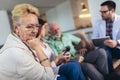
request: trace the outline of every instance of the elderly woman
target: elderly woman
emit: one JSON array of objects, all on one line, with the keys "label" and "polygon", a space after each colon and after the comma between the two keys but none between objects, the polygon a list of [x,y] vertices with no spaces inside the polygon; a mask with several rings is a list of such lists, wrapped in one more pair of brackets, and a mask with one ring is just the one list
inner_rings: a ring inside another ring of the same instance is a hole
[{"label": "elderly woman", "polygon": [[38,40],[36,37],[37,33],[40,26],[38,20],[39,12],[37,8],[29,4],[20,4],[16,6],[15,7],[12,12],[13,28],[13,32],[9,35],[5,44],[0,51],[0,80],[53,80],[54,76],[53,69],[52,71],[51,65],[46,55],[42,51],[39,47],[41,47],[42,46],[36,44],[40,44],[39,38]]}]

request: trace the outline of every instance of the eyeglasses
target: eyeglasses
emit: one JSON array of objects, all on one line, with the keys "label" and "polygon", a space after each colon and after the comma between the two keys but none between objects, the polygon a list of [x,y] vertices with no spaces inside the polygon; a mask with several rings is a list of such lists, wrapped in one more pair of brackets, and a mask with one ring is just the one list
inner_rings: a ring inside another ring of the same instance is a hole
[{"label": "eyeglasses", "polygon": [[25,26],[25,28],[29,29],[27,30],[32,30],[37,29],[37,30],[42,26],[40,24],[36,25],[31,24],[27,25],[23,24],[18,24],[21,25]]},{"label": "eyeglasses", "polygon": [[108,12],[109,11],[111,10],[106,10],[104,11],[99,11],[103,14],[104,14]]}]

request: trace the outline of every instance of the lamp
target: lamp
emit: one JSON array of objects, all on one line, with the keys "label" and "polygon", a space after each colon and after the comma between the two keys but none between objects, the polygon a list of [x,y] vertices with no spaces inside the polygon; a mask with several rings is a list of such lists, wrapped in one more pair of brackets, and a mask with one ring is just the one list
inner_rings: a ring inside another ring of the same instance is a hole
[{"label": "lamp", "polygon": [[82,2],[81,5],[82,12],[83,12],[87,11],[87,7],[86,7],[85,3]]},{"label": "lamp", "polygon": [[91,14],[87,13],[89,14],[81,14],[80,13],[79,18],[87,18],[91,17]]}]

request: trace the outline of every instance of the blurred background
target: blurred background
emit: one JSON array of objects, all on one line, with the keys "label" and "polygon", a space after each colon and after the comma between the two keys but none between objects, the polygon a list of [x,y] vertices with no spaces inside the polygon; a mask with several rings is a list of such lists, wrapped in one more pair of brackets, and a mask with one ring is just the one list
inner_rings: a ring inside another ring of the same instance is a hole
[{"label": "blurred background", "polygon": [[[16,4],[25,3],[29,3],[37,7],[39,10],[41,14],[41,18],[49,22],[51,22],[55,21],[59,23],[61,27],[62,32],[66,32],[71,34],[75,34],[80,32],[82,30],[86,32],[90,39],[92,32],[92,27],[95,23],[97,20],[101,18],[100,15],[100,11],[99,13],[100,8],[100,4],[104,1],[107,1],[105,0],[0,0],[0,45],[4,44],[8,35],[11,31],[12,22],[11,21],[11,11]],[[119,6],[120,0],[113,0],[116,2],[117,6],[116,13],[119,14],[120,14],[120,8],[119,10],[120,4]]]}]

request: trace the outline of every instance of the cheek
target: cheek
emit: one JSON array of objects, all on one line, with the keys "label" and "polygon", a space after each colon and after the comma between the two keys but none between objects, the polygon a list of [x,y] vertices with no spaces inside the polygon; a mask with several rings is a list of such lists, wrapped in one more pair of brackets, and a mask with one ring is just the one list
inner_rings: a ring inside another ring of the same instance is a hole
[{"label": "cheek", "polygon": [[30,34],[29,36],[30,32],[25,30],[20,30],[19,32],[19,36],[23,42],[24,41],[31,39],[30,38]]},{"label": "cheek", "polygon": [[46,33],[46,30],[44,28],[42,31],[42,36],[44,37]]}]

